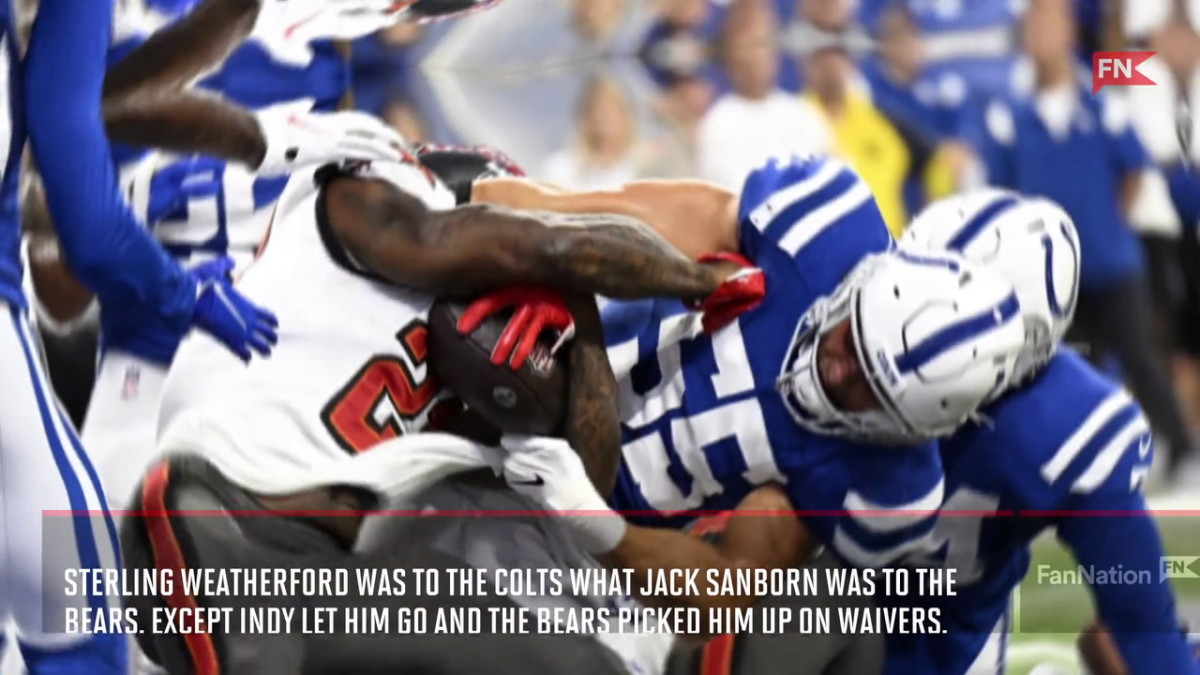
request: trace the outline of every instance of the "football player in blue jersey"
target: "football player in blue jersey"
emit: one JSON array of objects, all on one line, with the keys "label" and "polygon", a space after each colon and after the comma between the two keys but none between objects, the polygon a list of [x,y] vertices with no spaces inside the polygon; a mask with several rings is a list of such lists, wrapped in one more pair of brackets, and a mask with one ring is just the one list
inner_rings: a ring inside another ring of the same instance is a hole
[{"label": "football player in blue jersey", "polygon": [[[721,328],[664,301],[609,305],[604,314],[610,359],[619,378],[623,446],[617,484],[608,502],[638,523],[678,526],[693,516],[687,511],[731,509],[757,485],[781,482],[798,509],[832,514],[807,520],[815,536],[852,565],[877,566],[894,562],[923,544],[943,495],[941,465],[931,438],[953,431],[1010,378],[1024,337],[1017,301],[1008,283],[951,255],[914,256],[891,251],[893,243],[865,184],[842,163],[820,157],[774,161],[749,176],[740,197],[701,182],[637,182],[617,191],[574,195],[529,182],[506,179],[476,183],[474,200],[559,211],[609,211],[640,217],[686,253],[742,256],[765,273],[768,291],[762,305]],[[632,567],[730,567],[714,549],[671,530],[634,526],[614,517],[574,519],[582,542],[619,564]],[[517,479],[510,484],[559,510],[608,508],[581,478],[569,449],[553,441],[508,439],[512,476],[545,475],[535,488]],[[740,603],[751,598],[691,598],[695,602]]]},{"label": "football player in blue jersey", "polygon": [[[887,673],[966,673],[1003,672],[1005,638],[1011,594],[1028,572],[1032,539],[1052,527],[1082,568],[1101,581],[1090,585],[1096,607],[1132,673],[1194,673],[1196,667],[1178,622],[1170,583],[1161,573],[1162,544],[1140,490],[1153,456],[1151,433],[1139,407],[1121,386],[1101,375],[1071,349],[1053,350],[1069,326],[1077,292],[1080,250],[1071,219],[1053,203],[991,189],[938,202],[914,220],[901,245],[959,252],[1006,275],[1017,290],[1031,339],[1017,369],[1017,386],[982,409],[980,418],[939,443],[946,477],[946,500],[934,532],[932,549],[909,560],[909,564],[945,566],[956,570],[956,596],[927,598],[940,609],[948,631],[945,635],[889,636]],[[1103,583],[1104,574],[1116,569],[1132,573],[1137,583]],[[999,511],[1006,517],[986,516]]]},{"label": "football player in blue jersey", "polygon": [[[70,611],[104,611],[105,600],[92,595],[66,599],[58,588],[44,585],[68,568],[112,569],[119,564],[115,532],[108,518],[88,516],[107,513],[105,499],[88,458],[48,386],[28,320],[19,252],[20,230],[16,195],[26,127],[67,259],[83,283],[108,302],[140,311],[144,330],[202,328],[247,360],[253,352],[268,353],[275,338],[273,316],[247,302],[220,276],[201,278],[176,266],[135,221],[117,190],[108,144],[101,125],[101,92],[104,54],[112,8],[108,2],[43,1],[32,33],[24,70],[19,70],[13,8],[9,1],[0,2],[0,137],[7,154],[0,191],[0,298],[10,317],[2,330],[5,383],[0,453],[4,455],[4,592],[0,612],[17,625],[22,653],[30,673],[125,673],[126,655],[122,635],[90,635],[90,630],[70,630],[62,623]],[[59,525],[42,518],[47,509],[72,514]]]}]

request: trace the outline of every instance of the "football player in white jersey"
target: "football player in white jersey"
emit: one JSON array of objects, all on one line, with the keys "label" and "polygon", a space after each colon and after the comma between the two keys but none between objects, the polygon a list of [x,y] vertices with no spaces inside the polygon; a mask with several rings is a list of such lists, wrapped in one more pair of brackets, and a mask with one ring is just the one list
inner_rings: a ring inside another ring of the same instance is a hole
[{"label": "football player in white jersey", "polygon": [[[121,178],[132,208],[180,263],[192,269],[227,254],[238,262],[250,260],[264,232],[271,209],[242,208],[259,177],[282,182],[293,168],[351,157],[399,159],[401,139],[380,122],[360,113],[313,113],[304,101],[252,112],[233,108],[228,101],[190,88],[191,83],[221,62],[253,30],[260,40],[294,52],[316,38],[349,38],[387,27],[402,19],[389,0],[306,0],[276,3],[209,1],[198,4],[185,18],[153,34],[107,71],[104,104],[106,127],[113,138],[140,146],[157,145],[183,152],[206,152],[233,160],[228,166],[213,157],[193,158],[160,171],[171,155],[159,150],[132,164]],[[82,437],[90,451],[107,494],[123,507],[153,454],[160,393],[179,335],[163,333],[161,341],[133,340],[119,308],[107,307],[101,317],[100,357]],[[52,240],[38,238],[30,241],[33,297],[43,295],[54,302],[34,303],[48,325],[61,325],[84,307],[90,295],[77,284],[72,292]],[[163,212],[183,207],[189,218],[158,227]],[[307,19],[304,31],[291,31],[288,26]],[[299,149],[292,160],[286,154],[291,148]]]},{"label": "football player in white jersey", "polygon": [[[348,517],[231,519],[225,533],[176,513],[168,520],[127,517],[121,532],[127,566],[284,567],[292,565],[402,567],[421,555],[420,566],[442,565],[433,553],[416,548],[382,558],[349,555],[361,520],[350,516],[381,501],[408,496],[449,473],[496,464],[497,451],[446,435],[420,434],[445,396],[427,372],[425,319],[434,294],[467,297],[490,288],[518,283],[551,285],[571,291],[615,297],[672,296],[691,301],[738,294],[745,308],[761,300],[761,292],[735,264],[700,265],[685,258],[639,223],[616,217],[555,217],[477,206],[454,208],[454,198],[436,177],[416,163],[354,163],[292,177],[259,255],[238,284],[250,297],[274,298],[284,332],[271,361],[245,366],[217,352],[208,340],[185,340],[168,376],[160,422],[160,450],[168,456],[149,470],[136,500],[140,511],[180,510],[221,502],[228,511],[268,508],[348,513]],[[596,651],[589,638],[566,639],[578,648],[545,653],[536,636],[505,636],[502,652],[466,649],[460,637],[280,636],[279,640],[304,642],[293,654],[311,672],[366,672],[403,667],[402,658],[426,659],[431,649],[450,654],[468,672],[546,668],[553,672],[620,672],[621,663]],[[249,666],[258,673],[294,672],[298,662],[280,662],[274,649],[266,661],[252,648],[257,636],[139,636],[146,653],[171,671],[185,671],[212,658],[231,670]],[[578,307],[579,338],[571,343],[569,359],[577,376],[607,364],[601,339],[584,337],[598,324],[594,308]],[[595,406],[613,406],[611,376],[607,385],[571,388]],[[561,314],[561,307],[533,292],[523,304],[541,313]],[[175,598],[167,604],[220,602],[220,598]],[[132,602],[145,610],[162,600],[146,597]],[[589,418],[581,416],[580,432],[590,433]],[[378,601],[412,603],[412,597]]]}]

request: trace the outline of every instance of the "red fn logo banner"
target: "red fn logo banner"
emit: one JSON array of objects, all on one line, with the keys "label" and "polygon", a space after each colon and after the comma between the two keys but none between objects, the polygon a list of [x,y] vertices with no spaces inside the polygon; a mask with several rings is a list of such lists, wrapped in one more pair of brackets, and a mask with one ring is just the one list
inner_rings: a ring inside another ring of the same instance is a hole
[{"label": "red fn logo banner", "polygon": [[1095,52],[1093,56],[1092,71],[1093,76],[1092,93],[1098,93],[1104,86],[1113,85],[1125,85],[1136,86],[1157,84],[1147,76],[1138,71],[1138,67],[1157,53],[1146,51],[1109,51],[1107,52]]}]

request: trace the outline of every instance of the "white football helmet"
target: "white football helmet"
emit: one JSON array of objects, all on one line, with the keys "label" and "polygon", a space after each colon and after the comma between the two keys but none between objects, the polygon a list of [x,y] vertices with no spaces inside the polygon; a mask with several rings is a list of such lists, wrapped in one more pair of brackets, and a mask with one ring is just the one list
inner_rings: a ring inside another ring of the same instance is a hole
[{"label": "white football helmet", "polygon": [[1056,204],[1046,199],[1027,197],[1003,190],[987,189],[968,193],[935,202],[916,217],[905,232],[900,246],[913,249],[957,252],[976,264],[988,266],[1013,285],[1021,305],[1026,334],[1026,347],[1018,363],[1014,384],[1022,382],[1038,372],[1049,360],[1070,326],[1077,300],[1080,266],[1080,245],[1072,219]]},{"label": "white football helmet", "polygon": [[[915,253],[901,249],[869,257],[857,266],[832,295],[818,300],[800,322],[778,385],[795,420],[810,431],[873,443],[913,444],[948,435],[969,419],[987,399],[1009,385],[1025,340],[1020,305],[1012,286],[997,274],[951,253]],[[860,367],[882,407],[866,412],[849,412],[837,409],[822,384],[818,360],[820,340],[844,320],[849,320]]]}]

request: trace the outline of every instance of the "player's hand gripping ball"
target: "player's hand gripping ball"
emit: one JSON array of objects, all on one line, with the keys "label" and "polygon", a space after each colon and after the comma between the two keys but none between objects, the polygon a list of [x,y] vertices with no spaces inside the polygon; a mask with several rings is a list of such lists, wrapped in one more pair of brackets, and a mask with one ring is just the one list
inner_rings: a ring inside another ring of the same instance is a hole
[{"label": "player's hand gripping ball", "polygon": [[[521,351],[526,355],[519,359],[511,356],[514,344],[510,339],[507,351],[500,347],[507,333],[512,333],[514,312],[511,306],[495,311],[470,313],[467,305],[439,300],[431,309],[429,321],[429,361],[433,376],[488,422],[503,432],[546,436],[558,433],[566,414],[567,382],[565,366],[554,352],[562,339],[540,322],[541,329],[516,331],[517,337],[525,336]],[[486,296],[483,300],[492,300],[483,309],[495,309],[494,296]],[[519,306],[515,313],[520,315],[524,307]],[[469,321],[463,324],[464,315]]]}]

